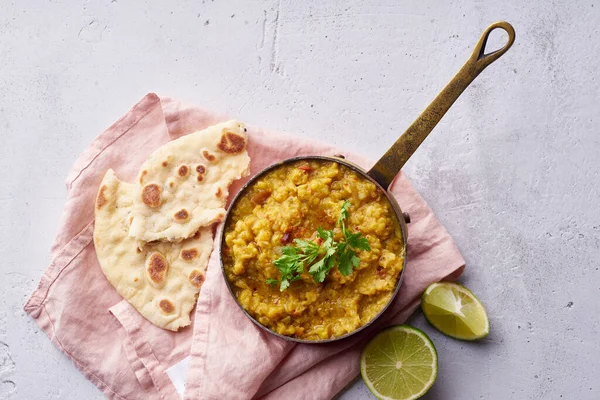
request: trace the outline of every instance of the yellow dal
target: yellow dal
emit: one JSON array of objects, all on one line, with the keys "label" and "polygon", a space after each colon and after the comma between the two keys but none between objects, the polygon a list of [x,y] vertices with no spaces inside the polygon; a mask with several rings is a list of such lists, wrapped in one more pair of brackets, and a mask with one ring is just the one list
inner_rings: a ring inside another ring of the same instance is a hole
[{"label": "yellow dal", "polygon": [[[318,340],[334,338],[351,332],[372,320],[385,306],[392,296],[402,268],[404,255],[401,229],[389,201],[379,191],[375,185],[341,164],[312,160],[283,165],[269,172],[257,181],[239,198],[226,229],[223,259],[227,278],[242,307],[259,322],[277,333],[306,340]],[[368,240],[372,251],[359,251],[360,265],[350,276],[342,276],[335,267],[329,274],[324,283],[317,284],[309,274],[306,267],[301,280],[292,282],[287,290],[280,292],[278,285],[273,287],[265,283],[267,278],[280,279],[280,273],[272,262],[281,256],[281,249],[287,244],[293,245],[293,238],[315,239],[317,227],[335,230],[335,240],[340,241],[343,237],[341,231],[335,226],[345,199],[351,202],[347,227],[352,232],[361,232]]]}]

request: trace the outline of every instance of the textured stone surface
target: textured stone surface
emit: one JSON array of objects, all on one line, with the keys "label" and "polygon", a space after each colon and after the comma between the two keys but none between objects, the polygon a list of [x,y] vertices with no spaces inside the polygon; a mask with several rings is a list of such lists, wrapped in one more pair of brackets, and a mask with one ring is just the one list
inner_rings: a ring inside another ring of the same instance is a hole
[{"label": "textured stone surface", "polygon": [[[600,51],[600,6],[597,2],[445,1],[235,1],[137,2],[101,0],[91,2],[0,0],[0,179],[4,185],[0,193],[0,399],[93,399],[102,397],[21,310],[49,261],[48,253],[65,197],[63,181],[71,164],[88,143],[149,90],[184,99],[228,113],[247,122],[325,140],[377,159],[459,68],[484,28],[498,18],[512,22],[517,32],[517,42],[507,55],[486,70],[462,97],[405,168],[462,249],[469,266],[462,280],[486,303],[492,325],[490,338],[474,344],[457,342],[435,333],[418,315],[414,322],[432,336],[440,355],[440,376],[427,398],[434,399],[599,399],[600,346],[598,342],[600,303],[599,119]],[[342,398],[371,398],[359,381]]]}]

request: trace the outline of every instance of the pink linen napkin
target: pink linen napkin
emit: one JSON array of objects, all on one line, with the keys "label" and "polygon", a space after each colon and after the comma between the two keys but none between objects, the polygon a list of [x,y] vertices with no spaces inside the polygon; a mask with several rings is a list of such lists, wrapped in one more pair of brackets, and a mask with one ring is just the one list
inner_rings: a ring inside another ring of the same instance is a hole
[{"label": "pink linen napkin", "polygon": [[[178,399],[178,394],[165,371],[192,352],[185,398],[230,399],[259,397],[274,398],[330,398],[358,373],[358,355],[362,344],[383,324],[403,321],[418,306],[418,296],[429,283],[460,274],[464,262],[451,238],[403,174],[394,183],[392,191],[405,211],[411,214],[412,222],[409,226],[408,263],[404,284],[399,296],[377,325],[358,336],[327,346],[295,345],[272,336],[254,326],[239,309],[225,287],[218,260],[218,252],[213,252],[197,308],[193,336],[190,326],[175,333],[157,328],[139,315],[135,309],[119,296],[103,275],[97,262],[92,239],[94,201],[97,188],[106,170],[112,167],[121,179],[132,181],[140,165],[152,151],[168,141],[224,120],[223,116],[167,98],[149,94],[91,144],[77,160],[67,179],[68,196],[59,230],[51,250],[52,262],[25,307],[51,339],[75,364],[80,370],[110,398],[127,399]],[[251,127],[249,149],[253,174],[276,161],[301,154],[339,154],[339,150],[327,145],[267,132]],[[348,158],[362,165],[368,165],[367,160],[347,153]],[[238,181],[231,189],[232,196],[243,183]]]},{"label": "pink linen napkin", "polygon": [[[206,283],[202,289],[196,310],[196,315],[185,399],[244,399],[264,396],[275,399],[309,398],[313,399],[330,398],[348,384],[359,373],[358,362],[360,350],[366,341],[385,325],[403,322],[417,308],[419,296],[430,283],[446,279],[455,279],[461,274],[464,261],[451,238],[421,196],[417,192],[402,172],[389,188],[404,211],[410,213],[412,222],[408,226],[408,262],[403,284],[398,296],[383,316],[371,327],[353,337],[328,345],[295,344],[276,337],[255,326],[236,305],[226,286],[220,269],[218,234],[215,240],[215,249],[210,257]],[[251,176],[237,183],[230,192],[230,199],[250,177],[273,163],[295,156],[340,154],[340,150],[330,145],[304,140],[278,133],[276,134],[250,126],[248,151],[251,158]],[[181,104],[165,111],[169,132],[180,131],[191,132],[204,127],[196,122],[206,111]],[[364,167],[371,166],[367,160],[355,154],[345,153],[346,158]]]}]

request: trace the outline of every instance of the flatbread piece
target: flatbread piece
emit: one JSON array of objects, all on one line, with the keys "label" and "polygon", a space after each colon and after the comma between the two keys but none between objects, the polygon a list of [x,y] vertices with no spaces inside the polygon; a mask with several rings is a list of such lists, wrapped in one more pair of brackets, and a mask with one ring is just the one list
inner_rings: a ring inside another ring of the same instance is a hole
[{"label": "flatbread piece", "polygon": [[128,235],[142,242],[161,241],[177,241],[190,237],[200,228],[222,220],[225,215],[224,207],[228,196],[228,188],[231,182],[248,174],[250,159],[246,150],[247,136],[244,124],[231,120],[188,135],[170,142],[157,149],[141,167],[137,181],[135,185],[131,215],[132,220]]},{"label": "flatbread piece", "polygon": [[175,331],[190,324],[190,313],[195,303],[201,286],[204,281],[207,264],[213,245],[212,227],[205,227],[198,230],[189,238],[176,243],[161,242],[149,243],[140,248],[137,241],[128,235],[129,223],[134,202],[135,185],[120,181],[112,170],[108,170],[103,179],[98,192],[95,205],[95,218],[94,241],[98,260],[105,275],[121,296],[128,300],[144,317],[159,327]]}]

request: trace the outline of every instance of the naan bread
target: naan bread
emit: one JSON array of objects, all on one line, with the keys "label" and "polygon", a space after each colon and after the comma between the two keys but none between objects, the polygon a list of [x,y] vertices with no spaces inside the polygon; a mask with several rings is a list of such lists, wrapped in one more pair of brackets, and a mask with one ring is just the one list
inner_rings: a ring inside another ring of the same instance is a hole
[{"label": "naan bread", "polygon": [[128,235],[130,216],[134,204],[133,197],[135,185],[120,181],[112,170],[108,170],[100,186],[95,205],[95,219],[94,242],[99,263],[105,275],[121,296],[128,300],[144,317],[159,327],[175,331],[190,324],[190,313],[195,303],[201,286],[204,281],[208,259],[213,247],[212,231],[210,227],[205,227],[199,230],[191,237],[177,243],[158,242],[147,244],[140,249],[136,240]]},{"label": "naan bread", "polygon": [[249,174],[249,159],[246,149],[247,137],[245,125],[235,121],[227,121],[170,142],[157,149],[141,167],[133,199],[132,218],[129,235],[142,242],[161,241],[177,241],[190,237],[200,228],[222,220],[225,214],[224,208],[228,194],[228,188],[231,182]]}]

